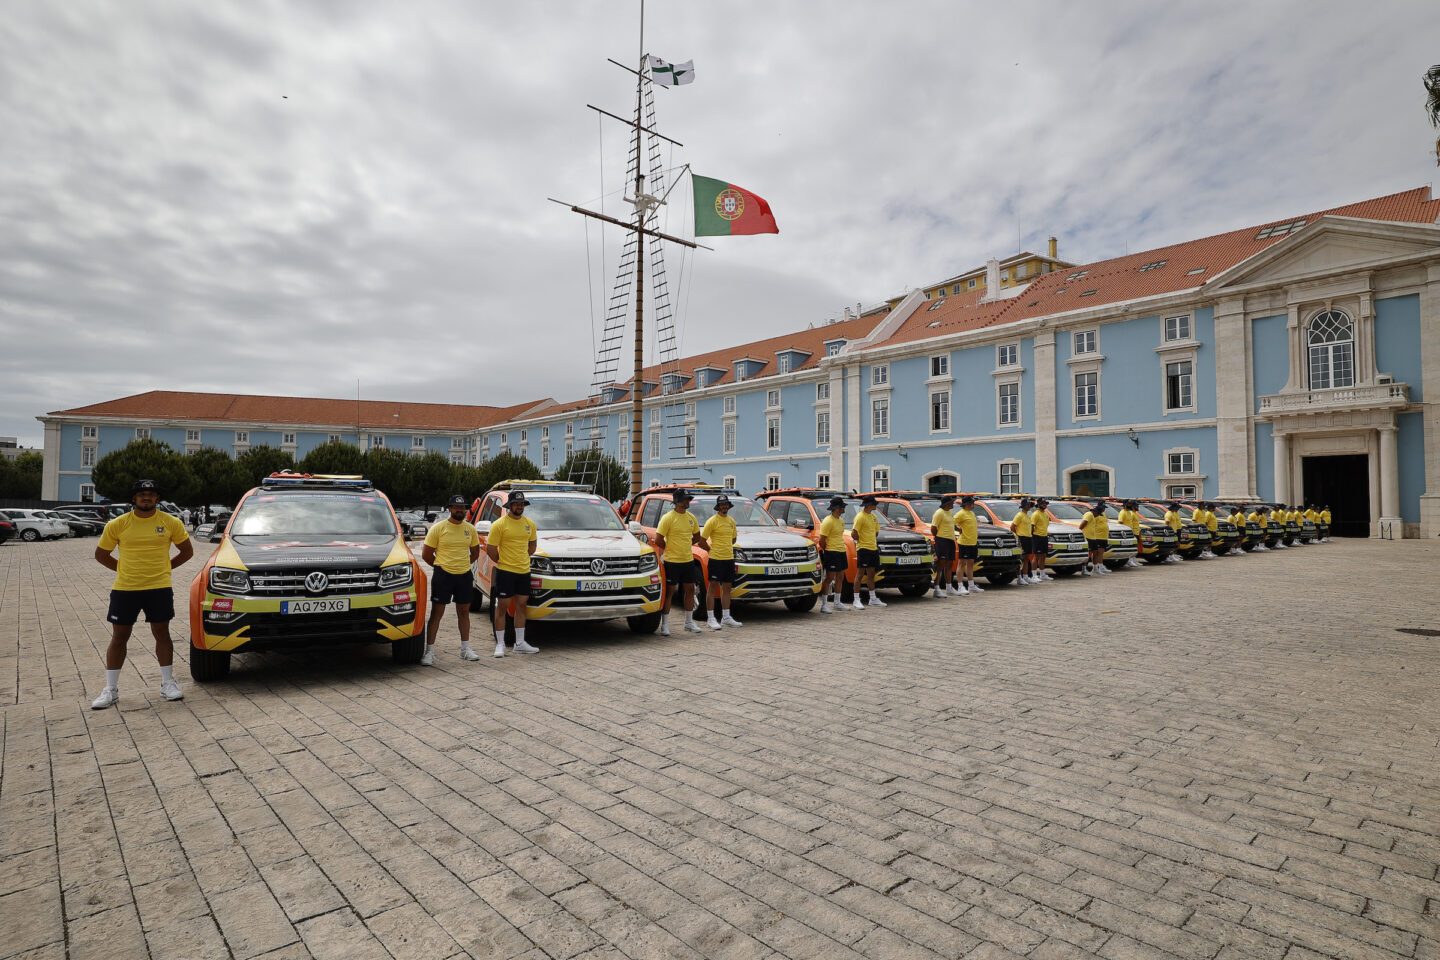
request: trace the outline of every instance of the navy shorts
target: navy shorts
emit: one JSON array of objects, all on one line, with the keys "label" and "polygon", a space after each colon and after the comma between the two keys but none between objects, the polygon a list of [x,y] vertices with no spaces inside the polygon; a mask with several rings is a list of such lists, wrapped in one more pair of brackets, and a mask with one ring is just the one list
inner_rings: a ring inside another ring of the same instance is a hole
[{"label": "navy shorts", "polygon": [[965,560],[974,560],[978,558],[978,544],[967,545],[961,544],[957,546],[957,553],[958,559]]},{"label": "navy shorts", "polygon": [[677,585],[692,584],[697,581],[697,563],[692,560],[684,562],[664,561],[664,577],[667,584],[672,587]]},{"label": "navy shorts", "polygon": [[1022,554],[1028,554],[1032,553],[1031,544],[1032,537],[1028,536],[1018,536],[1017,538]]},{"label": "navy shorts", "polygon": [[1043,536],[1031,536],[1031,548],[1030,552],[1033,554],[1048,554],[1049,544],[1048,535]]},{"label": "navy shorts", "polygon": [[147,623],[164,623],[174,619],[173,588],[158,588],[138,591],[112,590],[106,619],[113,624],[130,626],[136,623],[139,615],[143,610]]},{"label": "navy shorts", "polygon": [[857,549],[857,568],[876,569],[880,566],[880,554],[878,550],[864,549]]},{"label": "navy shorts", "polygon": [[823,550],[822,555],[822,566],[825,571],[832,572],[842,572],[847,570],[848,564],[848,559],[845,551]]},{"label": "navy shorts", "polygon": [[515,597],[529,597],[531,592],[531,573],[518,573],[497,569],[495,573],[493,586],[495,598],[500,599]]},{"label": "navy shorts", "polygon": [[934,543],[934,550],[937,561],[942,562],[948,562],[954,559],[955,555],[955,543],[953,539],[937,537]]},{"label": "navy shorts", "polygon": [[736,575],[736,562],[732,559],[712,559],[707,561],[707,579],[712,582],[727,584],[734,584]]},{"label": "navy shorts", "polygon": [[1103,551],[1109,548],[1108,540],[1097,540],[1087,539],[1087,546],[1090,551]]},{"label": "navy shorts", "polygon": [[[432,603],[442,605],[451,603],[462,604],[469,604],[473,596],[473,578],[470,571],[460,574],[454,574],[437,567],[432,570],[430,581],[430,598]],[[528,588],[528,574],[526,578]]]}]

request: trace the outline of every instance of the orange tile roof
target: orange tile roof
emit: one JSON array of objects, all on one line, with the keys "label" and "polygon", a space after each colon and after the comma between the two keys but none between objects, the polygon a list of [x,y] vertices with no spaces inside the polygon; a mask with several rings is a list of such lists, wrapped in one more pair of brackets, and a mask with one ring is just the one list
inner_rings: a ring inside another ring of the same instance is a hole
[{"label": "orange tile roof", "polygon": [[[1311,222],[1326,215],[1409,223],[1435,223],[1440,220],[1440,200],[1431,200],[1429,187],[1420,188],[1307,214],[1302,214],[1222,234],[1043,274],[1014,297],[985,302],[986,290],[978,289],[947,297],[938,306],[917,308],[884,343],[895,344],[994,326],[998,324],[1080,310],[1106,304],[1200,288],[1211,277],[1290,237],[1289,233],[1257,239],[1264,227],[1302,219]],[[1164,265],[1141,272],[1140,267],[1162,261]]]},{"label": "orange tile roof", "polygon": [[415,429],[468,430],[506,422],[551,403],[547,400],[534,400],[506,407],[471,405],[313,398],[224,394],[157,390],[81,407],[52,412],[49,416],[83,416],[192,421],[218,421],[252,423],[285,423],[348,426],[359,425],[360,429],[405,430]]}]

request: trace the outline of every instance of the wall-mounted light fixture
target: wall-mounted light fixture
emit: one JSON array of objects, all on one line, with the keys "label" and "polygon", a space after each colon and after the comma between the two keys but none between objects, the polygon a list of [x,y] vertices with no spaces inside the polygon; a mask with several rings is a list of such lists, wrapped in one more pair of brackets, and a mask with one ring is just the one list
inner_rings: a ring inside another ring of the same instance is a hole
[{"label": "wall-mounted light fixture", "polygon": [[908,454],[905,450],[902,443],[902,445],[897,445],[896,452],[900,457],[908,459]]},{"label": "wall-mounted light fixture", "polygon": [[1139,437],[1133,427],[1128,429],[1127,434],[1128,438],[1136,447],[1138,450],[1139,444]]}]

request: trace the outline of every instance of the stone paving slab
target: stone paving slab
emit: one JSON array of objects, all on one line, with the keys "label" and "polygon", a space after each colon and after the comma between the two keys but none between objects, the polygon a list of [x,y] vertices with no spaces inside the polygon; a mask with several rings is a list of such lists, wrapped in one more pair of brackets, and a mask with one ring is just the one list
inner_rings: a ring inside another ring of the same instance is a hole
[{"label": "stone paving slab", "polygon": [[[586,958],[964,958],[1256,960],[1440,958],[1440,699],[1434,694],[1440,639],[1397,632],[1401,628],[1440,629],[1436,543],[1352,541],[1063,581],[942,601],[897,599],[888,609],[825,616],[742,606],[742,630],[638,639],[616,624],[533,630],[540,656],[460,662],[453,619],[443,627],[438,667],[395,667],[384,648],[237,658],[229,681],[200,687],[176,659],[187,699],[166,703],[140,625],[114,711],[87,708],[101,681],[109,575],[86,539],[0,546],[0,958]],[[200,565],[177,571],[177,597]],[[189,635],[183,602],[174,635]]]}]

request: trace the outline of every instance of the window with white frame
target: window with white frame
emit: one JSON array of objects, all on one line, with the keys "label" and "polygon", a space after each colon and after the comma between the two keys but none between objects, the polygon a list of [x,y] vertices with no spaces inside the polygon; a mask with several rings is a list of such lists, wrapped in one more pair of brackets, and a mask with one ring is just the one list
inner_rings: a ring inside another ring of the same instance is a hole
[{"label": "window with white frame", "polygon": [[135,430],[135,439],[150,439],[151,435],[150,427],[137,427]]},{"label": "window with white frame", "polygon": [[967,282],[967,289],[975,289],[977,282],[977,278],[970,278]]},{"label": "window with white frame", "polygon": [[737,426],[735,421],[731,420],[725,422],[723,426],[723,453],[728,454],[734,454],[736,450]]},{"label": "window with white frame", "polygon": [[565,436],[573,436],[575,423],[573,422],[567,422],[565,425]]},{"label": "window with white frame", "polygon": [[1011,343],[1009,344],[1002,344],[997,346],[997,367],[1003,368],[1018,365],[1018,344]]},{"label": "window with white frame", "polygon": [[509,445],[508,434],[501,434],[499,437],[499,453],[502,455],[509,453]]},{"label": "window with white frame", "polygon": [[93,440],[98,439],[98,427],[93,425],[82,425],[82,440]]},{"label": "window with white frame", "polygon": [[658,424],[661,420],[661,408],[658,406],[652,406],[650,409],[650,417],[649,419],[651,424]]},{"label": "window with white frame", "polygon": [[697,437],[697,429],[695,425],[691,424],[686,426],[683,433],[684,445],[684,456],[688,458],[692,458],[696,455]]},{"label": "window with white frame", "polygon": [[[464,445],[463,438],[459,437],[452,437],[450,446],[452,450],[463,449]],[[546,437],[548,440],[548,426],[544,431]]]},{"label": "window with white frame", "polygon": [[780,490],[781,474],[772,473],[766,476],[766,489],[770,491]]},{"label": "window with white frame", "polygon": [[722,478],[721,485],[726,488],[735,489],[737,485],[736,477],[732,475],[727,475]]},{"label": "window with white frame", "polygon": [[949,370],[949,360],[950,358],[948,354],[930,356],[930,377],[939,377],[948,376]]},{"label": "window with white frame", "polygon": [[95,488],[94,484],[89,484],[83,483],[79,485],[79,497],[82,502],[90,503],[95,501]]},{"label": "window with white frame", "polygon": [[198,429],[186,429],[186,442],[189,443],[200,442],[201,438],[201,431]]},{"label": "window with white frame", "polygon": [[781,418],[778,416],[769,416],[766,421],[767,423],[767,449],[772,450],[777,450],[781,448]]},{"label": "window with white frame", "polygon": [[951,395],[949,390],[930,392],[930,415],[931,419],[930,428],[931,432],[950,431],[950,399]]},{"label": "window with white frame", "polygon": [[1166,363],[1165,405],[1167,411],[1189,409],[1193,404],[1193,363],[1187,360]]},{"label": "window with white frame", "polygon": [[572,456],[574,447],[574,439],[570,436],[566,436],[564,443],[564,454],[566,459],[568,459]]},{"label": "window with white frame", "polygon": [[1183,499],[1193,499],[1198,496],[1197,487],[1192,484],[1167,484],[1165,488],[1165,495],[1168,498]]},{"label": "window with white frame", "polygon": [[826,356],[835,356],[839,354],[844,345],[844,341],[836,341],[826,345]]},{"label": "window with white frame", "polygon": [[816,421],[815,442],[817,446],[827,446],[830,442],[830,413],[827,411],[817,411],[816,416]]},{"label": "window with white frame", "polygon": [[328,434],[327,437],[327,442],[332,443],[339,443],[342,439],[341,435],[337,434]]},{"label": "window with white frame", "polygon": [[282,446],[292,446],[296,445],[296,433],[282,433]]},{"label": "window with white frame", "polygon": [[872,437],[888,437],[889,433],[890,420],[889,416],[890,410],[890,403],[888,398],[876,398],[871,400],[872,414]]},{"label": "window with white frame", "polygon": [[[238,445],[249,444],[249,435],[248,431],[235,431],[234,438],[234,443]],[[378,444],[383,446],[383,438],[378,438],[382,443]],[[372,438],[372,444],[374,441],[376,438]]]},{"label": "window with white frame", "polygon": [[747,379],[746,375],[748,366],[745,362],[741,361],[733,364],[734,378],[738,383]]},{"label": "window with white frame", "polygon": [[661,431],[658,429],[650,429],[650,454],[649,459],[656,460],[660,459],[660,445]]},{"label": "window with white frame", "polygon": [[1164,338],[1166,342],[1190,340],[1192,335],[1191,316],[1187,315],[1168,317],[1164,319]]},{"label": "window with white frame", "polygon": [[815,398],[817,402],[830,400],[830,384],[828,380],[826,381],[817,382],[815,388]]},{"label": "window with white frame", "polygon": [[1097,331],[1093,329],[1081,331],[1075,331],[1073,335],[1073,355],[1078,356],[1097,352],[1098,346]]},{"label": "window with white frame", "polygon": [[81,448],[81,468],[93,468],[97,459],[97,447],[90,445],[86,445]]},{"label": "window with white frame", "polygon": [[880,364],[871,366],[871,386],[881,386],[888,385],[889,381],[888,376],[889,369],[888,364]]},{"label": "window with white frame", "polygon": [[821,471],[816,473],[815,480],[815,486],[820,489],[828,489],[831,484],[831,476],[829,471]]},{"label": "window with white frame", "polygon": [[787,353],[783,353],[777,356],[777,373],[789,373],[791,369],[791,355]]},{"label": "window with white frame", "polygon": [[890,489],[890,471],[888,467],[876,467],[872,469],[872,478],[871,489],[877,491],[885,491]]},{"label": "window with white frame", "polygon": [[1196,473],[1196,455],[1192,450],[1182,452],[1168,452],[1167,457],[1167,473],[1171,475],[1188,475]]},{"label": "window with white frame", "polygon": [[540,455],[541,461],[540,465],[542,469],[547,469],[549,466],[550,452],[548,444],[541,444]]},{"label": "window with white frame", "polygon": [[999,494],[1004,495],[1018,494],[1021,489],[1021,464],[1016,461],[1006,461],[999,464]]},{"label": "window with white frame", "polygon": [[998,412],[998,421],[1000,425],[1018,425],[1020,421],[1020,385],[1017,381],[997,384]]},{"label": "window with white frame", "polygon": [[686,420],[694,420],[696,417],[696,405],[694,401],[686,401],[683,406],[683,415]]},{"label": "window with white frame", "polygon": [[[425,445],[425,440],[424,436],[416,435],[412,435],[412,447],[417,448],[423,448]],[[524,439],[523,432],[522,433],[522,443]]]},{"label": "window with white frame", "polygon": [[449,455],[449,461],[453,464],[461,465],[465,463],[465,455],[463,451],[451,451]]},{"label": "window with white frame", "polygon": [[767,409],[774,409],[781,406],[781,392],[777,389],[769,389],[766,394],[766,403]]},{"label": "window with white frame", "polygon": [[735,414],[736,410],[736,397],[732,394],[724,397],[722,403],[722,409],[724,414],[729,415]]},{"label": "window with white frame", "polygon": [[1099,373],[1091,371],[1074,374],[1075,398],[1075,409],[1074,414],[1075,418],[1097,417],[1099,412]]},{"label": "window with white frame", "polygon": [[1354,327],[1349,317],[1339,310],[1328,310],[1319,314],[1309,322],[1306,334],[1310,386],[1311,390],[1349,387],[1354,385]]}]

